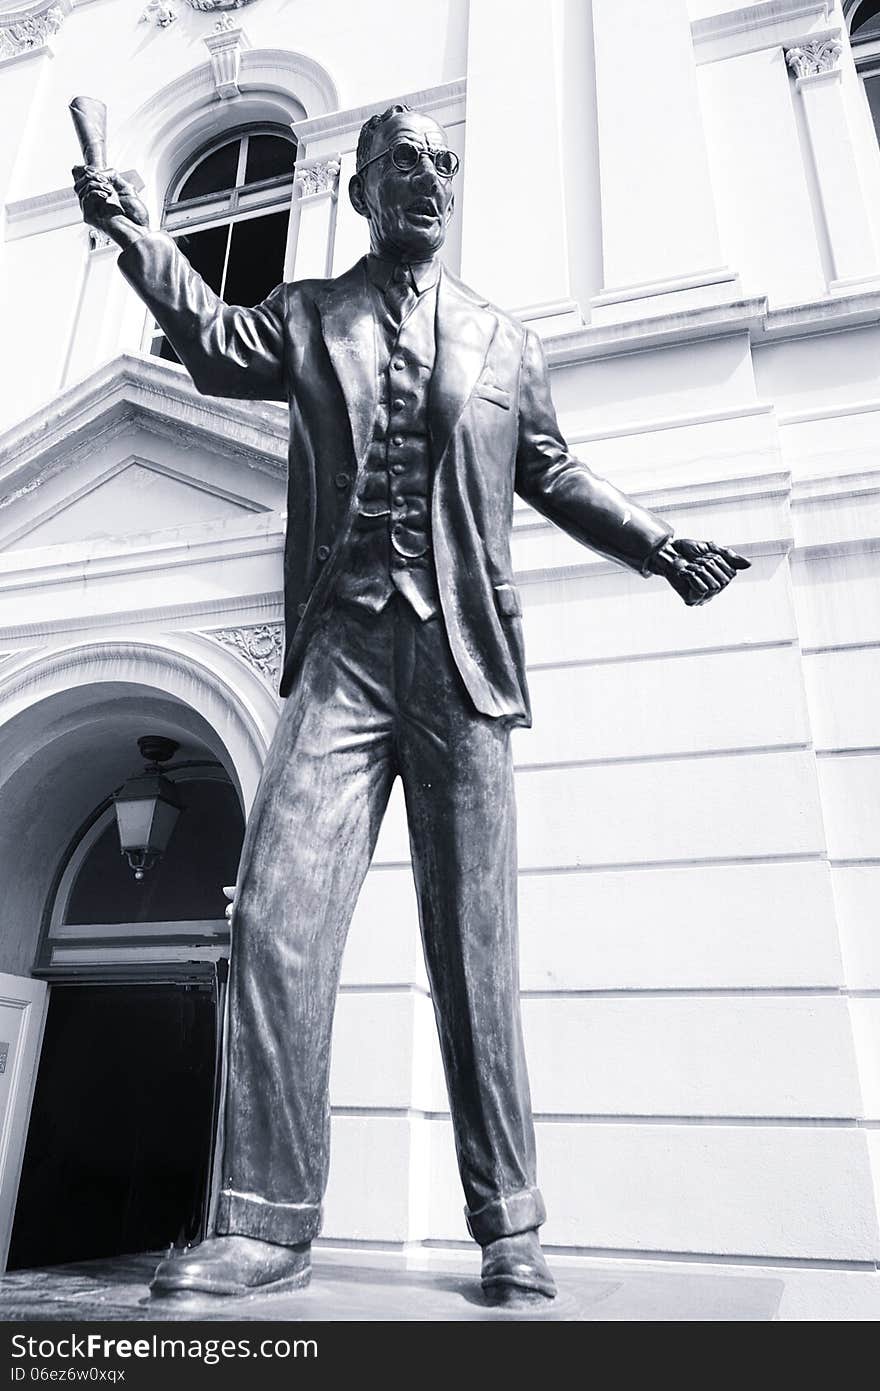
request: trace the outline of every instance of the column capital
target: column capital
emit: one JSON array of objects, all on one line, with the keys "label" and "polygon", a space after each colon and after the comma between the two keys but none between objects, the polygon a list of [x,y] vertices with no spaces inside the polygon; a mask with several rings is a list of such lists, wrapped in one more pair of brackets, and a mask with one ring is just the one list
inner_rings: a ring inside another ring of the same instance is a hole
[{"label": "column capital", "polygon": [[331,195],[336,197],[341,164],[338,157],[310,162],[296,169],[296,183],[301,199],[319,195]]},{"label": "column capital", "polygon": [[824,37],[801,43],[786,50],[785,55],[787,64],[796,77],[799,89],[803,82],[833,74],[839,73],[843,45],[838,36],[839,30],[834,33]]}]

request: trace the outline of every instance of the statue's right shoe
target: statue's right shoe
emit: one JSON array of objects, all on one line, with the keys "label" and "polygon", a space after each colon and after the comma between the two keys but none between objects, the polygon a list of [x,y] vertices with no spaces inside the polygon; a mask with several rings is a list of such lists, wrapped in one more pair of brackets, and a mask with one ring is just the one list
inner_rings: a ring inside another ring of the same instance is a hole
[{"label": "statue's right shoe", "polygon": [[151,1295],[156,1298],[179,1294],[198,1293],[219,1296],[244,1296],[260,1293],[274,1293],[304,1288],[311,1279],[310,1242],[294,1246],[283,1246],[241,1235],[225,1235],[208,1238],[198,1245],[163,1260],[157,1268],[150,1286]]}]

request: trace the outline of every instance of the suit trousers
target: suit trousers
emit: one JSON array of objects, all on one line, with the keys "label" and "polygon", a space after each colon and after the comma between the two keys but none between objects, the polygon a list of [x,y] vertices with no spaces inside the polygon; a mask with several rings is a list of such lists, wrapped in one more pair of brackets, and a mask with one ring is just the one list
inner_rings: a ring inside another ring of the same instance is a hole
[{"label": "suit trousers", "polygon": [[247,829],[234,911],[228,1025],[224,1149],[216,1229],[292,1246],[318,1234],[329,1159],[329,1072],[332,1023],[344,942],[395,777],[403,781],[422,937],[446,1076],[468,1227],[479,1244],[539,1226],[546,1213],[536,1186],[534,1132],[520,1021],[516,905],[516,825],[509,729],[474,710],[451,653],[441,617],[421,622],[399,595],[380,613],[336,601],[319,620],[271,745]]}]

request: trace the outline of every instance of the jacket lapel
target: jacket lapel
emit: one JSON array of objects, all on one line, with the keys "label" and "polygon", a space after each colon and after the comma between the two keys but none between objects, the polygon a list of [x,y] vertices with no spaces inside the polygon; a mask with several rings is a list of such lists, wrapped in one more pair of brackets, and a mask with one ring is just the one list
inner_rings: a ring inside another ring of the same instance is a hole
[{"label": "jacket lapel", "polygon": [[435,467],[439,465],[456,425],[481,373],[498,324],[496,316],[478,299],[463,287],[444,268],[438,286],[436,320],[436,358],[431,390],[429,423]]},{"label": "jacket lapel", "polygon": [[361,464],[371,441],[377,405],[377,368],[374,313],[364,258],[347,272],[329,285],[316,297],[326,346],[346,402],[357,464]]}]

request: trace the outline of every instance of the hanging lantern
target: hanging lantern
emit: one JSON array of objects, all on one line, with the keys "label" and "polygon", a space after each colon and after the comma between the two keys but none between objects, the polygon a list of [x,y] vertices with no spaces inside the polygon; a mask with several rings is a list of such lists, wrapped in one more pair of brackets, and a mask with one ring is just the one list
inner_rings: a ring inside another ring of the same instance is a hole
[{"label": "hanging lantern", "polygon": [[182,807],[173,783],[164,775],[159,765],[172,759],[180,745],[176,741],[159,736],[144,736],[138,740],[138,748],[148,765],[142,774],[130,778],[115,796],[115,810],[121,851],[126,857],[137,881],[143,880],[146,871],[154,867],[166,850]]}]

